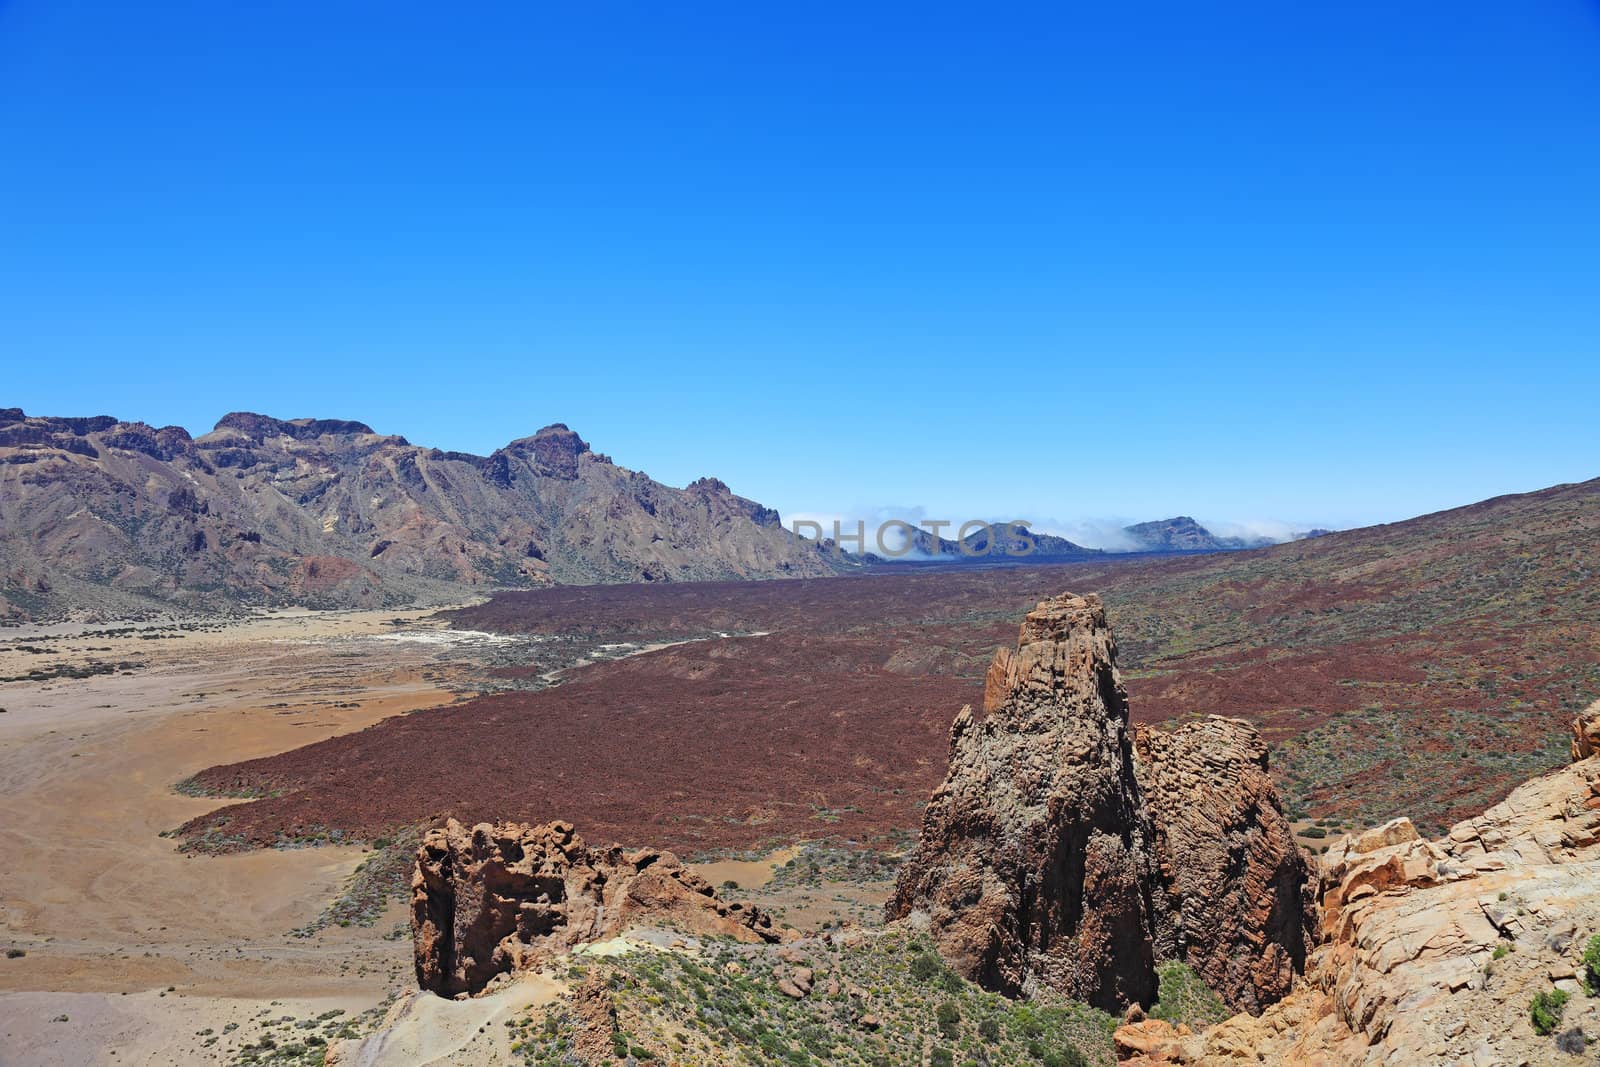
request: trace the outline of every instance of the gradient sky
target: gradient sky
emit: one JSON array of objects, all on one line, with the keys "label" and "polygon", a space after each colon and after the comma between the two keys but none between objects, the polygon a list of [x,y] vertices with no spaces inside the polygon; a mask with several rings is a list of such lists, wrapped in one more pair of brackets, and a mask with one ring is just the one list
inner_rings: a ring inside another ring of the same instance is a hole
[{"label": "gradient sky", "polygon": [[0,403],[46,414],[109,414],[203,431],[229,409],[356,419],[425,444],[482,452],[560,420],[620,462],[677,485],[706,473],[789,513],[921,507],[934,516],[1266,518],[1343,525],[1399,518],[1496,494],[1600,475],[1600,6],[1593,2],[1017,4],[586,4],[118,3],[0,0]]}]

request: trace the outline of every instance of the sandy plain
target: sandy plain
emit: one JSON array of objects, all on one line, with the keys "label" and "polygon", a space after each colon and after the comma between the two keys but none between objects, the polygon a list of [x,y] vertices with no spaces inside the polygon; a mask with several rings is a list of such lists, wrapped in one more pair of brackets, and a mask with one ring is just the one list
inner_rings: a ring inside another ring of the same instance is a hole
[{"label": "sandy plain", "polygon": [[211,1062],[258,1032],[260,1020],[373,1010],[410,977],[409,939],[395,937],[404,910],[395,905],[373,927],[330,927],[304,939],[290,933],[319,916],[366,853],[359,845],[264,851],[221,856],[187,854],[164,832],[230,801],[183,795],[174,785],[211,764],[269,754],[370,725],[386,717],[457,699],[448,686],[466,673],[458,662],[441,661],[440,650],[459,643],[420,612],[288,613],[182,631],[166,625],[0,629],[0,677],[13,677],[45,664],[138,663],[133,671],[0,684],[0,912],[0,1065]]}]

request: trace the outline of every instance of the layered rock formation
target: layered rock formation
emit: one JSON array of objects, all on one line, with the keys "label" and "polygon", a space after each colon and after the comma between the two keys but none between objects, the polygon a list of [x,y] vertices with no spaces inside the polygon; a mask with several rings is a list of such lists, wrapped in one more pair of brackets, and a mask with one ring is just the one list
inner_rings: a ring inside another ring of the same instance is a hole
[{"label": "layered rock formation", "polygon": [[[1481,816],[1458,823],[1441,840],[1424,840],[1406,818],[1339,840],[1322,858],[1317,906],[1324,940],[1314,951],[1298,988],[1256,1019],[1242,1014],[1195,1036],[1150,1019],[1118,1030],[1116,1041],[1124,1062],[1149,1067],[1157,1064],[1232,1065],[1243,1059],[1272,1064],[1359,1065],[1441,1063],[1491,1065],[1563,1062],[1600,1032],[1600,1000],[1580,994],[1580,958],[1588,939],[1600,931],[1600,763],[1592,744],[1600,733],[1600,702],[1574,722],[1574,764],[1524,784]],[[1554,988],[1572,994],[1556,1034],[1535,1034],[1527,1014],[1531,997]]]},{"label": "layered rock formation", "polygon": [[1266,772],[1266,750],[1248,723],[1215,717],[1168,734],[1144,730],[1136,753],[1129,734],[1127,700],[1115,664],[1115,643],[1098,598],[1066,595],[1042,602],[1023,620],[1016,649],[998,651],[986,679],[983,720],[964,708],[952,725],[949,773],[928,804],[919,845],[903,868],[887,915],[927,926],[951,966],[986,987],[1017,995],[1042,986],[1109,1010],[1155,1001],[1157,960],[1187,959],[1236,1007],[1255,1010],[1285,994],[1305,950],[1304,868]]},{"label": "layered rock formation", "polygon": [[428,832],[419,849],[412,884],[412,925],[417,979],[422,988],[447,996],[480,992],[495,976],[527,969],[579,945],[615,937],[633,925],[668,923],[689,933],[723,935],[750,942],[781,939],[768,917],[749,905],[722,901],[710,884],[687,868],[670,852],[589,847],[568,823],[478,825],[468,829],[451,819],[444,828]]},{"label": "layered rock formation", "polygon": [[784,530],[775,511],[738,496],[713,478],[675,489],[612,463],[564,425],[552,425],[485,457],[418,446],[355,421],[229,414],[204,436],[101,416],[88,419],[34,417],[0,408],[0,617],[51,618],[75,609],[121,614],[171,606],[222,611],[240,604],[345,607],[459,600],[476,590],[561,583],[695,580],[827,575],[852,563]]},{"label": "layered rock formation", "polygon": [[1267,746],[1247,722],[1215,716],[1181,725],[1170,733],[1144,727],[1136,733],[1136,768],[1154,831],[1155,854],[1160,875],[1155,937],[1157,957],[1184,960],[1235,1009],[1256,1012],[1286,995],[1305,962],[1309,931],[1314,928],[1307,863],[1295,843],[1268,770]]}]

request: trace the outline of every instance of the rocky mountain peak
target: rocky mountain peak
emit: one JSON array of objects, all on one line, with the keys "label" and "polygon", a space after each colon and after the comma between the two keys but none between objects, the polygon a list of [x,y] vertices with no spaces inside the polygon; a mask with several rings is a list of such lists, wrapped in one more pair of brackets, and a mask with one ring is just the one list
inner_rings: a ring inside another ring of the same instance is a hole
[{"label": "rocky mountain peak", "polygon": [[216,423],[215,431],[233,430],[257,441],[283,436],[299,440],[313,439],[325,435],[347,436],[374,435],[375,431],[364,423],[350,420],[299,418],[286,420],[251,412],[234,412],[226,415]]},{"label": "rocky mountain peak", "polygon": [[579,457],[591,451],[589,444],[563,423],[555,423],[541,429],[534,435],[516,440],[507,445],[504,451],[529,459],[537,475],[574,481],[578,476]]}]

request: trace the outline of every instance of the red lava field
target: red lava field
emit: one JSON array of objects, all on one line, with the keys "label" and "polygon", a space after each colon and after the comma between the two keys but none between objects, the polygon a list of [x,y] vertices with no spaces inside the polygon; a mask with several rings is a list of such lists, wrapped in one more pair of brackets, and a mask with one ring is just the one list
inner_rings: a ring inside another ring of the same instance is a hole
[{"label": "red lava field", "polygon": [[961,704],[978,701],[986,662],[1036,600],[1070,589],[1105,597],[1136,720],[1215,712],[1251,718],[1274,744],[1274,770],[1297,813],[1366,822],[1404,811],[1433,826],[1480,810],[1512,784],[1562,760],[1569,718],[1600,693],[1600,536],[1600,481],[1496,500],[1419,519],[1245,553],[966,570],[914,567],[862,577],[741,583],[570,587],[506,595],[451,615],[458,628],[650,642],[728,634],[577,669],[550,690],[500,693],[390,719],[366,730],[275,756],[202,772],[198,785],[232,795],[258,795],[190,823],[183,832],[208,847],[255,847],[336,829],[368,839],[449,815],[468,820],[568,818],[590,837],[697,851],[829,835],[870,843],[917,826],[923,801],[944,772],[947,727]]}]

